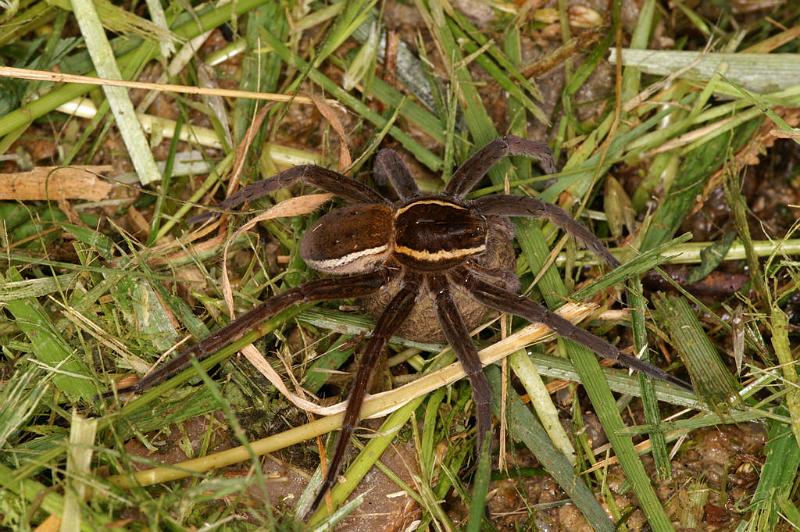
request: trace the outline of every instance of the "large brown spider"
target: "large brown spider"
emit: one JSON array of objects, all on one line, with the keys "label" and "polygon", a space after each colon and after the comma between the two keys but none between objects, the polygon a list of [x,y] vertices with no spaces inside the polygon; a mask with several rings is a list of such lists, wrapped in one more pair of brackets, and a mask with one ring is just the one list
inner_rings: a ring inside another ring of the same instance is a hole
[{"label": "large brown spider", "polygon": [[469,201],[464,197],[499,159],[511,154],[537,158],[547,174],[556,171],[551,153],[546,144],[508,135],[491,142],[458,168],[440,195],[424,195],[395,151],[386,148],[378,153],[374,170],[376,180],[388,181],[400,199],[393,202],[367,186],[331,170],[313,165],[297,166],[245,187],[219,205],[226,210],[299,181],[333,193],[350,203],[321,217],[304,235],[299,253],[311,268],[331,275],[274,296],[192,347],[124,392],[139,392],[188,365],[192,355],[199,359],[216,351],[263,320],[292,305],[306,302],[358,297],[365,298],[367,307],[376,311],[377,319],[352,384],[339,441],[323,484],[312,506],[313,512],[337,478],[349,441],[358,422],[369,379],[388,340],[393,334],[428,339],[437,335],[423,324],[436,323],[457,356],[470,381],[474,395],[479,445],[483,443],[491,425],[490,389],[469,332],[484,316],[488,308],[544,324],[561,336],[582,344],[596,353],[654,377],[685,387],[686,383],[657,368],[625,354],[606,341],[578,327],[530,299],[517,294],[518,282],[513,272],[513,238],[508,217],[544,217],[573,236],[612,267],[620,265],[596,236],[558,207],[527,196],[495,195]]}]

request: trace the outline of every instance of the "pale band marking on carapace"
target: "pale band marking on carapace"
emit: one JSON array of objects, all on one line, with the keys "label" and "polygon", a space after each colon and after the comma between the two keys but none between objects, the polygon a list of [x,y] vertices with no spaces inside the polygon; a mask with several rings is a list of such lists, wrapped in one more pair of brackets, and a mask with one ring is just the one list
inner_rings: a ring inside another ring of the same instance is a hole
[{"label": "pale band marking on carapace", "polygon": [[403,246],[396,246],[395,251],[419,261],[430,262],[438,262],[467,257],[482,252],[486,250],[486,244],[472,248],[463,248],[450,251],[444,250],[433,252],[422,250],[416,250]]},{"label": "pale band marking on carapace", "polygon": [[443,200],[432,199],[430,200],[424,200],[416,201],[398,209],[394,214],[395,219],[396,218],[406,211],[418,205],[437,205],[454,208],[460,210],[467,210],[466,208],[451,202]]}]

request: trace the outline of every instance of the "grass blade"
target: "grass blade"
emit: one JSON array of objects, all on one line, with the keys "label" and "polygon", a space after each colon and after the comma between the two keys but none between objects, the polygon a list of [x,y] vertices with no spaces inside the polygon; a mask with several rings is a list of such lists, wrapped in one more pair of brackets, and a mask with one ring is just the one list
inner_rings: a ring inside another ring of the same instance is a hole
[{"label": "grass blade", "polygon": [[[754,92],[767,93],[794,87],[800,84],[800,57],[794,54],[711,53],[691,51],[667,50],[646,50],[622,49],[622,61],[625,66],[633,66],[648,74],[666,76],[685,69],[684,77],[692,80],[709,81],[723,64],[727,67],[725,78]],[[617,63],[616,50],[612,50],[608,60],[613,64]]]},{"label": "grass blade", "polygon": [[752,499],[753,511],[747,530],[755,531],[774,530],[777,523],[778,514],[776,507],[779,500],[788,497],[796,481],[797,470],[800,465],[800,448],[792,434],[791,427],[771,420],[768,424],[767,443],[765,451],[766,460],[762,469],[758,485]]},{"label": "grass blade", "polygon": [[90,474],[93,449],[97,427],[97,419],[86,419],[73,410],[71,422],[69,442],[69,449],[67,455],[67,486],[65,490],[64,505],[60,530],[64,532],[80,531],[82,521],[81,508],[90,488],[86,479]]},{"label": "grass blade", "polygon": [[663,323],[672,342],[689,372],[698,395],[714,409],[727,409],[730,405],[738,405],[739,397],[736,382],[721,360],[717,351],[705,333],[698,319],[683,297],[660,294],[653,299],[659,323]]},{"label": "grass blade", "polygon": [[800,447],[800,380],[797,373],[797,361],[792,354],[788,331],[789,323],[787,315],[774,303],[772,310],[771,317],[772,343],[787,387],[786,405],[792,420],[791,426],[796,442]]},{"label": "grass blade", "polygon": [[[33,297],[28,299],[17,299],[6,303],[6,307],[14,317],[17,326],[28,338],[32,345],[33,354],[52,375],[53,381],[57,388],[65,393],[72,402],[82,399],[88,400],[94,396],[95,392],[92,375],[81,359],[77,357],[76,353],[57,331],[45,310]],[[6,273],[11,281],[22,281],[20,274],[13,268]],[[7,280],[0,275],[0,284]]]},{"label": "grass blade", "polygon": [[[541,424],[523,404],[513,389],[509,388],[507,399],[507,414],[510,433],[515,440],[523,442],[567,494],[595,529],[611,531],[616,530],[605,512],[583,480],[575,475],[572,464],[562,452],[555,448]],[[495,414],[499,414],[501,389],[500,382],[501,376],[498,368],[493,366],[485,369],[493,390],[493,407]]]}]

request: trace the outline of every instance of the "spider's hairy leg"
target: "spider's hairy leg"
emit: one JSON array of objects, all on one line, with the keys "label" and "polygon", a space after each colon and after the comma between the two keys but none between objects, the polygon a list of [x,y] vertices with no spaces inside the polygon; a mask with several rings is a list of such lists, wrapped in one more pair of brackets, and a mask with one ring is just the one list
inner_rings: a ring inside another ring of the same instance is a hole
[{"label": "spider's hairy leg", "polygon": [[181,351],[172,360],[155,371],[148,374],[132,386],[118,391],[122,393],[138,393],[174,375],[189,366],[193,357],[199,360],[206,358],[243,334],[269,318],[293,305],[316,301],[360,297],[371,294],[376,291],[393,277],[396,271],[384,268],[378,271],[355,275],[316,280],[273,296],[254,308],[213,333],[197,344]]},{"label": "spider's hairy leg", "polygon": [[[262,197],[271,192],[290,186],[296,182],[300,181],[354,202],[367,203],[387,203],[386,199],[373,189],[351,178],[329,169],[315,165],[300,165],[285,170],[267,179],[252,183],[242,188],[220,203],[218,208],[223,211],[231,210],[248,201]],[[214,216],[214,213],[209,212],[190,218],[188,224],[198,223]]]},{"label": "spider's hairy leg", "polygon": [[603,339],[582,329],[530,299],[485,282],[475,277],[465,267],[448,272],[448,277],[454,282],[465,287],[476,300],[493,309],[519,316],[531,322],[542,323],[562,337],[580,343],[602,357],[617,361],[626,366],[658,379],[666,381],[685,389],[692,390],[691,385],[661,370],[634,357],[623,354],[614,346]]},{"label": "spider's hairy leg", "polygon": [[402,286],[378,319],[372,334],[369,339],[356,373],[348,399],[340,435],[324,481],[308,512],[313,513],[335,482],[341,468],[345,452],[349,445],[352,434],[358,423],[369,380],[377,364],[378,359],[389,339],[400,326],[414,307],[421,283],[419,274],[408,272],[404,277]]},{"label": "spider's hairy leg", "polygon": [[618,267],[620,263],[609,251],[607,247],[590,231],[583,225],[575,220],[565,211],[556,205],[551,204],[532,197],[509,195],[494,195],[481,198],[473,202],[473,206],[484,215],[495,215],[515,217],[530,217],[548,220],[571,235],[588,249],[600,257],[612,268]]},{"label": "spider's hairy leg", "polygon": [[471,273],[481,279],[515,293],[519,292],[521,288],[521,283],[514,271],[502,268],[488,268],[474,260],[468,260],[466,263]]},{"label": "spider's hairy leg", "polygon": [[552,154],[546,143],[509,135],[494,140],[478,151],[456,170],[444,190],[446,194],[462,197],[471,191],[474,187],[497,162],[507,155],[518,155],[536,158],[546,174],[554,173],[556,169]]},{"label": "spider's hairy leg", "polygon": [[489,433],[491,426],[491,412],[490,408],[491,392],[488,380],[484,373],[477,350],[470,337],[469,331],[464,323],[462,316],[452,297],[447,278],[442,274],[434,274],[427,278],[429,290],[434,295],[435,299],[438,318],[447,341],[454,351],[466,374],[471,384],[476,411],[478,444],[479,452],[484,444],[490,445],[490,441],[486,437]]},{"label": "spider's hairy leg", "polygon": [[400,198],[404,200],[412,198],[419,195],[419,190],[408,168],[397,153],[391,149],[383,149],[377,153],[373,170],[375,182],[382,183],[389,182]]}]

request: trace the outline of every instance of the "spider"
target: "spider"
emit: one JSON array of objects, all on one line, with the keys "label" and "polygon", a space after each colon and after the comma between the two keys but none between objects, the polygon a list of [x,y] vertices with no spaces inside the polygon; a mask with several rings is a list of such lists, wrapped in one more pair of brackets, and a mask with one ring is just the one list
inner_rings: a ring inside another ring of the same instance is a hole
[{"label": "spider", "polygon": [[[529,321],[542,323],[564,338],[579,342],[604,358],[608,358],[649,375],[685,387],[689,385],[655,367],[623,353],[603,339],[576,326],[532,300],[516,293],[520,284],[513,272],[513,237],[509,217],[545,218],[568,233],[612,267],[619,263],[595,235],[560,208],[531,197],[493,195],[474,200],[464,198],[494,164],[507,155],[535,157],[546,174],[556,171],[552,155],[545,143],[507,135],[487,144],[457,169],[440,195],[422,194],[398,154],[387,148],[377,154],[374,169],[376,182],[388,182],[400,199],[390,200],[368,186],[326,168],[313,165],[297,166],[241,189],[219,205],[226,210],[299,181],[333,193],[347,201],[346,205],[330,211],[304,232],[299,254],[311,268],[332,275],[275,295],[194,346],[188,348],[170,362],[122,392],[138,392],[188,366],[192,355],[200,359],[218,350],[265,319],[294,304],[348,298],[366,298],[366,304],[378,317],[353,380],[340,435],[327,474],[310,510],[315,510],[338,476],[348,444],[357,425],[370,377],[391,335],[431,338],[440,335],[449,343],[463,367],[473,389],[479,449],[491,427],[490,388],[468,330],[478,325],[488,309],[517,315]],[[438,324],[434,331],[425,330],[425,324]]]}]

